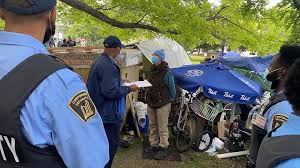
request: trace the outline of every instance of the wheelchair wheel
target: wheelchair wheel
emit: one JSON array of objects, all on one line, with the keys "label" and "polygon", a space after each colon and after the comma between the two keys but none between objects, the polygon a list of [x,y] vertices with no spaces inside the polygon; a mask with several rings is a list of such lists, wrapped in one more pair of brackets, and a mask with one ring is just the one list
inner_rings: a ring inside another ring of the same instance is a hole
[{"label": "wheelchair wheel", "polygon": [[195,150],[199,152],[203,152],[209,149],[212,143],[213,137],[212,132],[210,131],[204,130],[206,131],[201,132],[198,137],[196,141],[197,141],[196,144]]},{"label": "wheelchair wheel", "polygon": [[195,140],[197,136],[198,130],[199,130],[200,120],[198,116],[194,115],[190,115],[187,119],[185,126],[183,131],[178,131],[177,135],[176,136],[176,147],[179,152],[183,152],[187,151],[191,147]]}]

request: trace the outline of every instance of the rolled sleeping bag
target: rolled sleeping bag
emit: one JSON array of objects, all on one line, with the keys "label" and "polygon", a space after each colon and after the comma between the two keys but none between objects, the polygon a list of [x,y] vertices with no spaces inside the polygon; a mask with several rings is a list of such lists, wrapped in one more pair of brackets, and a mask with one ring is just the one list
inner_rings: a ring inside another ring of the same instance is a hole
[{"label": "rolled sleeping bag", "polygon": [[147,105],[142,102],[136,102],[134,106],[137,116],[139,126],[143,128],[146,126],[146,119],[147,109]]}]

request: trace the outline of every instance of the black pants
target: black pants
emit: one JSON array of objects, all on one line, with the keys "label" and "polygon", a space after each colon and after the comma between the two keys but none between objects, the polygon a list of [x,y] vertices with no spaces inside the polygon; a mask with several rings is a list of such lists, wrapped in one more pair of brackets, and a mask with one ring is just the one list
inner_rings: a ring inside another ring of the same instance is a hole
[{"label": "black pants", "polygon": [[251,139],[250,156],[251,161],[255,164],[257,159],[257,157],[261,143],[263,140],[263,139],[267,133],[265,130],[260,128],[255,125],[253,125],[252,128]]},{"label": "black pants", "polygon": [[118,124],[104,123],[104,126],[109,143],[109,153],[110,159],[108,163],[106,164],[105,168],[111,168],[112,163],[118,147],[120,143],[120,128],[121,124]]}]

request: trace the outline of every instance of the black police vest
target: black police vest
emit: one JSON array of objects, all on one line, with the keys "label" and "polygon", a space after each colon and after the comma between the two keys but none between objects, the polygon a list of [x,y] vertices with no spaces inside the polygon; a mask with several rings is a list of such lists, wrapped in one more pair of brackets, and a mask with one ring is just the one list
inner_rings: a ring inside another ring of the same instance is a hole
[{"label": "black police vest", "polygon": [[272,137],[272,133],[276,131],[278,129],[276,128],[267,135],[264,139],[259,150],[259,154],[257,159],[256,166],[258,168],[271,168],[283,161],[294,158],[299,158],[300,156],[300,143],[299,138],[300,140],[300,135],[288,135],[284,136]]},{"label": "black police vest", "polygon": [[54,146],[52,146],[42,149],[34,146],[29,143],[22,133],[22,128],[20,118],[20,112],[26,100],[40,83],[50,75],[59,69],[68,68],[68,67],[54,57],[39,54],[32,56],[22,62],[0,80],[0,94],[1,98],[0,103],[0,168],[65,168],[66,166]]},{"label": "black police vest", "polygon": [[[261,143],[262,142],[264,137],[267,135],[267,131],[264,129],[257,127],[259,126],[253,125],[252,127],[251,140],[250,156],[252,160],[253,158],[252,162],[256,163],[257,156]],[[264,110],[263,115],[273,106],[280,102],[287,100],[287,98],[284,93],[280,94],[279,94],[270,98],[270,102],[268,106]]]}]

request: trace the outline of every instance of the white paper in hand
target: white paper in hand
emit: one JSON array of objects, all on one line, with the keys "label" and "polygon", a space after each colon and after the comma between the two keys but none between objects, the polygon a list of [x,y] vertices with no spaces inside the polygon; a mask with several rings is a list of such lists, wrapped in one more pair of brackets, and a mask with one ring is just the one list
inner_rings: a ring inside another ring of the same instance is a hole
[{"label": "white paper in hand", "polygon": [[129,83],[124,83],[125,86],[137,85],[139,88],[151,87],[153,85],[147,80],[143,80],[145,81],[137,81]]}]

